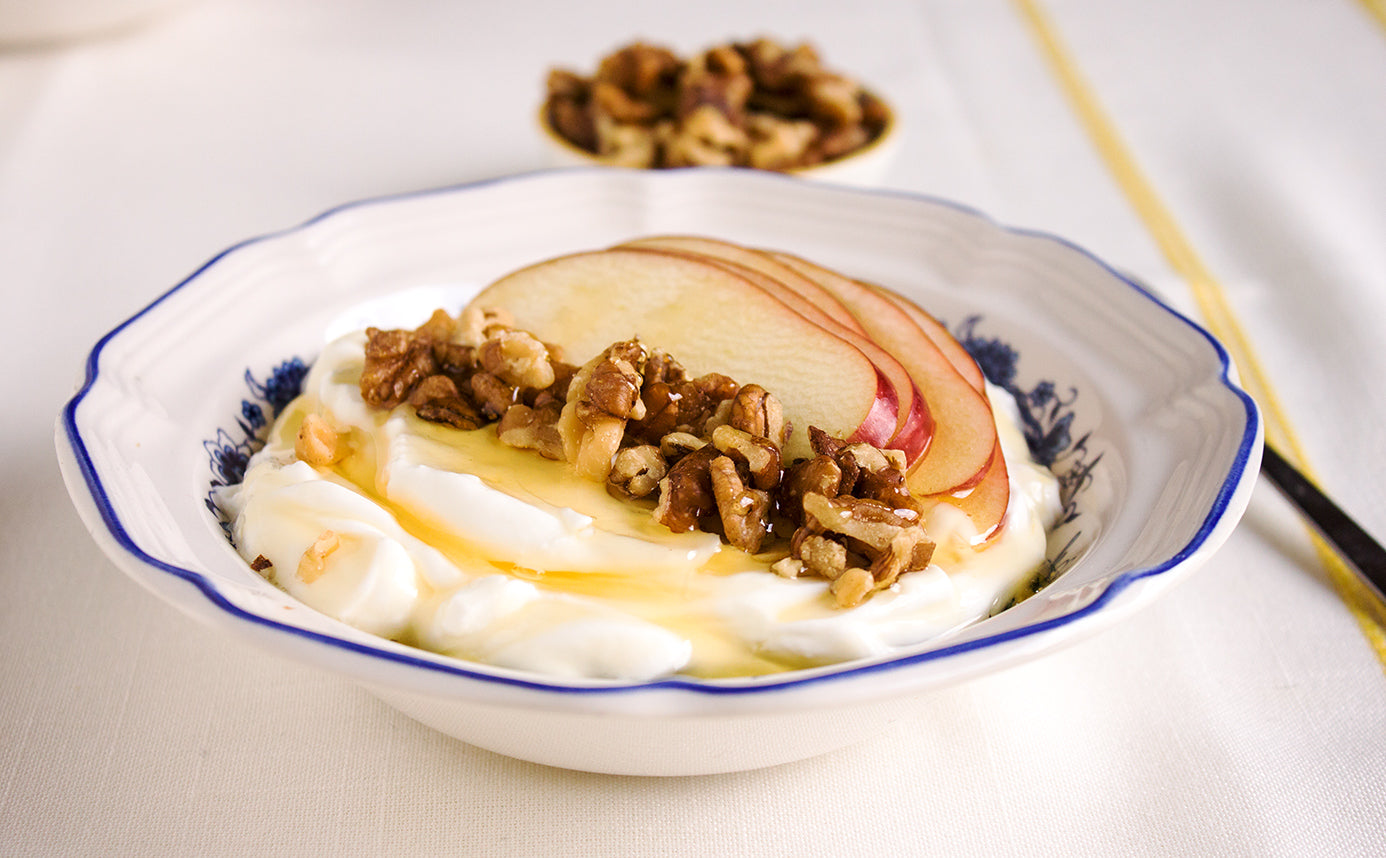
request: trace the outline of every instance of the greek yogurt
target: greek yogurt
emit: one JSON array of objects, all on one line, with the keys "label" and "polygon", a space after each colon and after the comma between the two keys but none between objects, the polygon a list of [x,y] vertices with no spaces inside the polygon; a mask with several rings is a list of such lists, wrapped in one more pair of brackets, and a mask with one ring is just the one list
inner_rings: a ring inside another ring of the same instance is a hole
[{"label": "greek yogurt", "polygon": [[[617,499],[564,464],[500,444],[493,429],[461,431],[419,420],[407,406],[384,412],[368,407],[358,392],[365,334],[354,332],[327,345],[308,376],[301,396],[278,417],[263,449],[251,459],[243,480],[218,496],[239,552],[279,586],[305,604],[365,631],[464,659],[559,677],[642,680],[678,673],[708,677],[746,676],[882,655],[938,637],[989,614],[1044,563],[1047,529],[1060,507],[1056,477],[1030,459],[1008,394],[989,389],[1012,482],[1010,506],[1001,532],[978,551],[971,522],[958,510],[942,503],[925,514],[926,530],[937,543],[932,562],[851,610],[836,608],[823,579],[786,579],[768,571],[769,561],[726,546],[714,533],[672,533],[651,519],[649,507]],[[349,454],[330,466],[315,467],[295,457],[294,442],[301,421],[312,412],[345,437]],[[307,575],[301,566],[329,530],[334,543]]]}]

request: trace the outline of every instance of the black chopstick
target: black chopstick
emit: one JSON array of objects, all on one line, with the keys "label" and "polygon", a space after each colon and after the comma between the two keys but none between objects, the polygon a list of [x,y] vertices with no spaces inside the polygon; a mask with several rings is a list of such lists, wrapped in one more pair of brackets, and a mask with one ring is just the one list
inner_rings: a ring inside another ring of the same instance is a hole
[{"label": "black chopstick", "polygon": [[1319,534],[1361,578],[1374,592],[1377,598],[1386,602],[1386,549],[1268,443],[1264,448],[1261,471],[1308,520]]}]

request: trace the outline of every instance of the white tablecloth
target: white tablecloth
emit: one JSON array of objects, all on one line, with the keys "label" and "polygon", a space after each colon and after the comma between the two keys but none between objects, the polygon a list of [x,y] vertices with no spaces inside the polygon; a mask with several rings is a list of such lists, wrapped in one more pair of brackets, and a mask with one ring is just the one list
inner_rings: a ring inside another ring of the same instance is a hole
[{"label": "white tablecloth", "polygon": [[[1121,627],[1039,661],[936,693],[918,715],[865,744],[805,762],[741,774],[685,779],[624,779],[552,770],[483,752],[430,732],[347,683],[222,639],[140,590],[101,555],[75,516],[54,464],[52,426],[95,340],[229,243],[297,223],[341,201],[527,171],[545,165],[531,117],[549,65],[589,68],[601,54],[636,36],[686,50],[760,34],[812,41],[829,61],[878,86],[900,109],[906,139],[885,185],[963,200],[1009,223],[1061,233],[1129,271],[1196,316],[1208,311],[1197,295],[1225,297],[1314,475],[1378,537],[1386,534],[1386,11],[1374,0],[1177,0],[1138,4],[1085,0],[809,3],[468,3],[368,0],[190,0],[143,24],[95,40],[0,50],[0,288],[4,288],[5,424],[0,476],[0,854],[1132,855],[1369,856],[1386,846],[1386,653],[1368,603],[1340,596],[1295,515],[1264,485],[1230,543],[1200,573]],[[1194,283],[1176,252],[1192,252],[1212,283]],[[1081,121],[1073,93],[1090,96],[1098,127]]]}]

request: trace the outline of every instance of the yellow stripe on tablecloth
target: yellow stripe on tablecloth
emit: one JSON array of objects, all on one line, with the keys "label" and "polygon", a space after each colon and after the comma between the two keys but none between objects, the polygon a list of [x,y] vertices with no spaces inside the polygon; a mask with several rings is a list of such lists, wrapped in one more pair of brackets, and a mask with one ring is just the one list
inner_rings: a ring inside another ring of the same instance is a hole
[{"label": "yellow stripe on tablecloth", "polygon": [[[1014,0],[1085,129],[1111,173],[1175,271],[1187,282],[1205,321],[1231,353],[1246,388],[1260,405],[1265,419],[1267,440],[1308,473],[1307,459],[1251,345],[1221,288],[1152,187],[1096,98],[1049,19],[1036,0]],[[1311,532],[1315,549],[1333,584],[1362,629],[1382,663],[1386,668],[1386,608],[1323,540]],[[1362,0],[1386,24],[1386,0]]]},{"label": "yellow stripe on tablecloth", "polygon": [[1386,0],[1359,0],[1369,14],[1373,16],[1382,27],[1386,29]]}]

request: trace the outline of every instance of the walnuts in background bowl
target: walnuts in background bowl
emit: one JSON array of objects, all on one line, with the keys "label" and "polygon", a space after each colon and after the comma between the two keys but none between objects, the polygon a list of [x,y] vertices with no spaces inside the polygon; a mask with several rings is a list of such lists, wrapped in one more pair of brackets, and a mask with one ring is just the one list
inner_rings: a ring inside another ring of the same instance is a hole
[{"label": "walnuts in background bowl", "polygon": [[560,138],[607,164],[640,168],[699,166],[740,166],[782,171],[814,166],[850,155],[881,137],[891,124],[891,112],[884,102],[849,78],[824,67],[814,49],[806,43],[789,49],[764,37],[753,42],[720,44],[686,60],[665,48],[636,41],[603,58],[590,78],[557,68],[549,73],[544,113],[547,124]]}]

